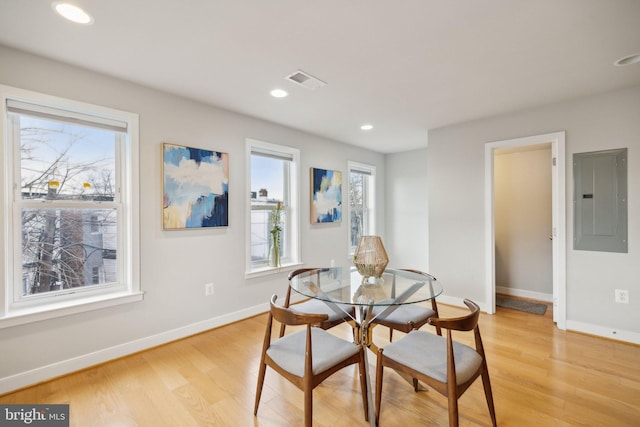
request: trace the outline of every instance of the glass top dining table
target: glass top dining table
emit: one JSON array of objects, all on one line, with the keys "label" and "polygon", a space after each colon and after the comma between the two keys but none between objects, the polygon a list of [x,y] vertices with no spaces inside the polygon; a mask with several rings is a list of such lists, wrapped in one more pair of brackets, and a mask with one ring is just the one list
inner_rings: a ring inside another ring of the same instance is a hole
[{"label": "glass top dining table", "polygon": [[328,268],[311,269],[292,278],[290,285],[296,292],[305,296],[336,304],[348,304],[358,306],[385,306],[390,307],[427,301],[440,295],[443,290],[442,284],[435,277],[415,270],[393,269],[386,269],[380,278],[362,276],[354,267],[334,267]]}]

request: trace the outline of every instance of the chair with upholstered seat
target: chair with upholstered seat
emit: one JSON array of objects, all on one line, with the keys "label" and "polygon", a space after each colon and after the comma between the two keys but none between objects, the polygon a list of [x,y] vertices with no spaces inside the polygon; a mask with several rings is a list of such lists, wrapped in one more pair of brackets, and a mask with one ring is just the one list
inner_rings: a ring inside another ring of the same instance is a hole
[{"label": "chair with upholstered seat", "polygon": [[[463,300],[471,312],[465,316],[447,319],[431,318],[428,323],[446,330],[446,338],[425,331],[413,330],[401,339],[378,350],[376,384],[376,420],[379,422],[383,379],[383,367],[389,367],[412,378],[415,391],[420,380],[448,398],[449,426],[458,426],[458,399],[478,377],[482,377],[485,395],[493,426],[496,427],[496,418],[488,370],[478,323],[480,306],[469,300]],[[473,331],[475,346],[471,347],[452,340],[452,331]]]},{"label": "chair with upholstered seat", "polygon": [[[431,308],[429,308],[414,304],[405,304],[390,308],[385,306],[375,306],[373,309],[373,318],[371,322],[372,325],[381,325],[389,328],[389,338],[391,342],[393,338],[393,330],[397,330],[401,332],[408,333],[415,329],[420,329],[423,325],[427,324],[430,318],[438,317],[438,309],[436,299],[432,297],[431,302]],[[425,282],[429,282],[436,279],[432,276],[419,270],[404,269],[402,270],[414,273],[424,276]],[[437,334],[441,335],[440,327],[436,327]]]},{"label": "chair with upholstered seat", "polygon": [[[344,304],[327,304],[326,302],[316,299],[307,299],[301,302],[295,304],[291,304],[291,286],[288,286],[285,298],[284,307],[290,309],[294,312],[312,314],[325,314],[329,317],[325,320],[313,325],[326,330],[347,321],[355,331],[357,327],[355,321],[355,309],[353,306]],[[288,277],[289,283],[295,277],[301,274],[316,270],[321,271],[317,268],[305,268],[292,271]],[[281,324],[279,337],[284,336],[286,325]]]},{"label": "chair with upholstered seat", "polygon": [[[311,326],[328,319],[326,314],[307,314],[297,313],[276,304],[275,294],[271,299],[267,325],[261,357],[254,410],[254,415],[257,415],[267,365],[304,392],[305,426],[310,427],[312,423],[312,390],[332,374],[349,365],[358,364],[365,420],[368,420],[368,407],[364,347],[339,338],[320,328]],[[294,332],[272,341],[272,325],[274,320],[289,325],[306,325],[305,329]]]}]

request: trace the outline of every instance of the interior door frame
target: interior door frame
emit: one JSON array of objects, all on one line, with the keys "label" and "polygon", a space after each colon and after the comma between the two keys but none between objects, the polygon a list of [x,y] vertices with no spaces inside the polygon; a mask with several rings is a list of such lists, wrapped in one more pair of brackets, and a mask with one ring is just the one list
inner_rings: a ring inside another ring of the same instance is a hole
[{"label": "interior door frame", "polygon": [[495,295],[496,291],[495,274],[495,230],[494,207],[494,151],[499,148],[509,148],[540,144],[551,143],[552,157],[553,161],[552,172],[552,254],[553,272],[552,276],[553,286],[553,319],[559,329],[566,330],[566,190],[565,131],[492,142],[485,144],[485,235],[486,273],[485,284],[487,305],[486,309],[489,314],[495,313]]}]

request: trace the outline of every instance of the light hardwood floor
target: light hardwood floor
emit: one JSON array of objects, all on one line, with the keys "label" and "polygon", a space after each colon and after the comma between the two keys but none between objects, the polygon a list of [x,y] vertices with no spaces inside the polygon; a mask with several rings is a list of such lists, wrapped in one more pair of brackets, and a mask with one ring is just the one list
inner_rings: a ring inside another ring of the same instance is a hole
[{"label": "light hardwood floor", "polygon": [[[72,426],[261,426],[299,426],[303,424],[303,399],[300,391],[268,368],[258,417],[252,416],[260,352],[267,316],[261,315],[6,395],[0,397],[0,403],[69,403]],[[543,316],[499,308],[495,315],[481,314],[480,325],[487,356],[499,426],[640,426],[640,347],[576,333],[560,331],[552,323],[550,310]],[[422,391],[417,393],[395,373],[388,370],[385,374],[380,425],[408,427],[417,425],[448,426],[446,399],[436,392]],[[366,426],[363,415],[356,367],[349,367],[329,378],[314,391],[314,426]],[[480,381],[476,381],[460,400],[460,426],[490,426],[490,420]],[[440,304],[441,317],[460,315],[463,309]],[[373,338],[380,346],[388,341],[386,328],[377,327]],[[346,324],[331,330],[348,340],[351,332]],[[374,385],[375,357],[370,351],[369,361]],[[393,339],[399,339],[402,334],[396,332]]]}]

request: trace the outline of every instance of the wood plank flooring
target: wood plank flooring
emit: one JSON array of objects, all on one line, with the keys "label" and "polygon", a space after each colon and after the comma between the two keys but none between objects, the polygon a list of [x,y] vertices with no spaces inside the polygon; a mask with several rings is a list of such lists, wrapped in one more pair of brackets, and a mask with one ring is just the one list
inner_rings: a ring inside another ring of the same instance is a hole
[{"label": "wood plank flooring", "polygon": [[[303,426],[303,399],[300,391],[268,368],[258,416],[254,418],[253,411],[259,357],[267,316],[261,315],[15,392],[0,397],[0,403],[50,404],[69,403],[71,426],[232,426]],[[640,426],[640,347],[581,334],[557,330],[552,322],[550,308],[543,316],[499,308],[494,316],[481,314],[480,324],[487,356],[499,426]],[[385,371],[380,425],[387,427],[406,427],[419,425],[448,426],[447,400],[436,392],[422,391],[417,393],[393,371]],[[367,426],[363,416],[356,367],[349,367],[329,378],[314,391],[314,426]],[[490,420],[480,381],[476,381],[461,399],[459,405],[461,426],[490,426]],[[382,347],[388,340],[388,329],[379,327],[374,330],[374,341]],[[463,309],[440,304],[441,317],[463,314]],[[348,325],[341,325],[331,331],[348,340],[351,333]],[[375,384],[375,355],[369,352],[371,383]],[[403,334],[394,333],[395,340]]]}]

